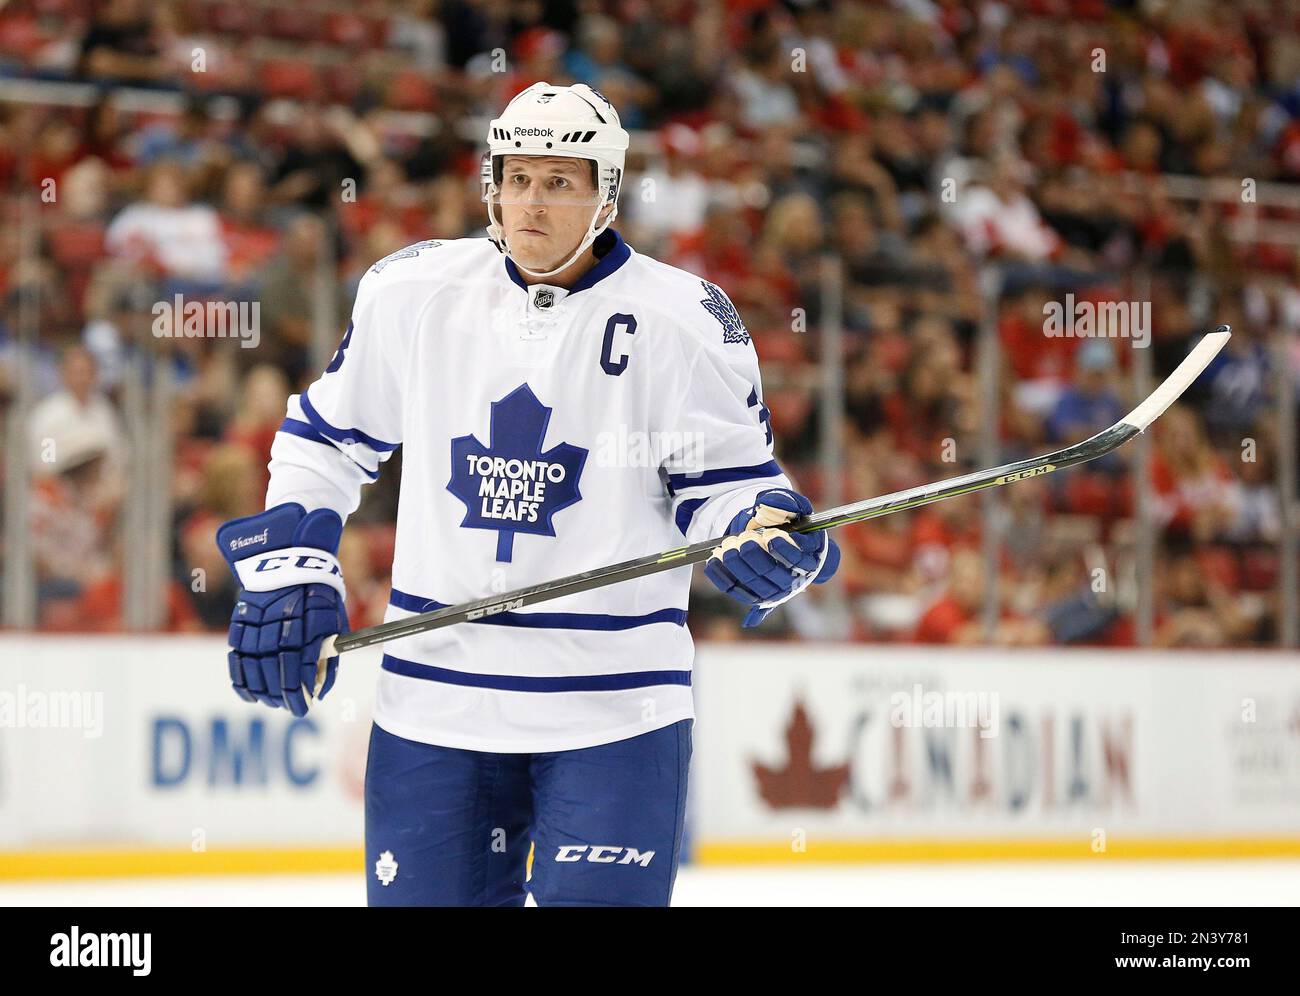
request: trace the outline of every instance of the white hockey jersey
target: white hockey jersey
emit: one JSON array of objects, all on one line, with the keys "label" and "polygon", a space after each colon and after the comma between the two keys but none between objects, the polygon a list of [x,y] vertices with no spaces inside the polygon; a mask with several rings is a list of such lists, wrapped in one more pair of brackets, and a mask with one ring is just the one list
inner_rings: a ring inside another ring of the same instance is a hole
[{"label": "white hockey jersey", "polygon": [[[762,488],[791,485],[775,461],[754,347],[734,306],[718,286],[635,252],[612,230],[597,240],[599,262],[571,289],[527,284],[489,240],[471,239],[419,242],[376,263],[362,278],[349,329],[322,377],[290,402],[272,451],[267,507],[290,501],[334,509],[346,519],[394,449],[404,447],[388,621],[718,536]],[[374,719],[394,735],[430,744],[497,752],[538,752],[581,748],[624,739],[694,717],[690,687],[693,647],[686,624],[689,567],[386,643]]]}]

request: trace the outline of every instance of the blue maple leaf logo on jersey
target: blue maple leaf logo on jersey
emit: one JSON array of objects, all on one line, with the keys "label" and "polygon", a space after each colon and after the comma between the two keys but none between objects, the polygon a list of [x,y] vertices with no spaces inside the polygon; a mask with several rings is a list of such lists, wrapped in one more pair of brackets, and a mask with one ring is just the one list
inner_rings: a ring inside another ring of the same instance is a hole
[{"label": "blue maple leaf logo on jersey", "polygon": [[699,303],[719,321],[723,328],[723,344],[730,343],[749,344],[751,339],[734,305],[719,287],[707,281],[700,280],[708,296]]},{"label": "blue maple leaf logo on jersey", "polygon": [[498,533],[496,561],[510,562],[516,533],[556,536],[551,520],[555,513],[580,500],[579,481],[589,450],[566,443],[541,451],[552,410],[540,402],[526,383],[491,405],[490,444],[486,446],[471,434],[451,440],[452,476],[446,488],[467,506],[461,527],[494,530]]}]

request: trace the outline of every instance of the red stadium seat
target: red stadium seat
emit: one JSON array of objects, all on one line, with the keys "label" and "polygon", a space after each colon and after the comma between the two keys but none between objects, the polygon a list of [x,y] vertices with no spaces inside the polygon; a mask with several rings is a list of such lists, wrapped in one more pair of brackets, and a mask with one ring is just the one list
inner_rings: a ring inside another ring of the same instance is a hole
[{"label": "red stadium seat", "polygon": [[439,106],[439,99],[435,81],[429,76],[416,70],[407,69],[400,72],[392,79],[388,88],[387,106],[395,110],[418,112],[431,112]]},{"label": "red stadium seat", "polygon": [[65,268],[71,270],[88,267],[105,256],[104,238],[105,234],[104,226],[97,222],[75,222],[59,224],[46,232],[51,254],[55,261]]},{"label": "red stadium seat", "polygon": [[1075,514],[1104,518],[1110,516],[1115,505],[1115,489],[1109,478],[1101,474],[1076,471],[1067,480],[1064,495],[1065,510]]},{"label": "red stadium seat", "polygon": [[1276,591],[1280,566],[1280,559],[1277,550],[1263,548],[1253,548],[1243,552],[1241,556],[1241,583],[1245,590],[1267,592]]},{"label": "red stadium seat", "polygon": [[69,270],[65,277],[65,288],[67,296],[79,311],[84,309],[85,298],[90,285],[92,275],[94,271],[88,266]]},{"label": "red stadium seat", "polygon": [[307,61],[293,59],[271,59],[261,65],[259,75],[263,91],[269,97],[286,97],[304,99],[314,98],[319,95],[321,88],[316,68]]},{"label": "red stadium seat", "polygon": [[209,7],[207,13],[207,23],[212,30],[225,34],[245,36],[258,34],[254,10],[250,5],[240,2],[218,2]]},{"label": "red stadium seat", "polygon": [[806,362],[803,339],[796,333],[781,329],[773,330],[769,329],[753,334],[753,341],[761,362],[766,363],[800,365]]},{"label": "red stadium seat", "polygon": [[1241,587],[1241,579],[1236,553],[1228,547],[1219,546],[1198,548],[1194,555],[1198,567],[1206,579],[1235,591]]},{"label": "red stadium seat", "polygon": [[323,37],[332,44],[354,51],[374,46],[376,42],[376,24],[350,11],[336,12],[329,13],[324,22]]},{"label": "red stadium seat", "polygon": [[360,94],[365,81],[364,72],[353,63],[349,63],[330,67],[323,71],[325,89],[329,99],[337,103],[352,104]]},{"label": "red stadium seat", "polygon": [[91,4],[89,0],[33,0],[31,7],[37,14],[43,17],[59,17],[71,20],[86,18],[90,13]]},{"label": "red stadium seat", "polygon": [[265,33],[271,37],[287,41],[311,41],[317,38],[321,27],[318,20],[318,16],[314,11],[294,6],[273,8],[267,15],[265,21]]},{"label": "red stadium seat", "polygon": [[35,19],[21,14],[0,16],[0,52],[16,56],[31,56],[45,44],[47,37]]}]

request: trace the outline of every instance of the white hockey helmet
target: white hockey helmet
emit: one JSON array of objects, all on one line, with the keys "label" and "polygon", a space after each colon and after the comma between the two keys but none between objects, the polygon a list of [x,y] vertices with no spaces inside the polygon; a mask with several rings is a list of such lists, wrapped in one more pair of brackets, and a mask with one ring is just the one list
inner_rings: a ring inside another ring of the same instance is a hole
[{"label": "white hockey helmet", "polygon": [[[576,260],[615,219],[629,136],[622,127],[615,107],[600,93],[584,83],[559,87],[540,81],[513,97],[501,116],[491,121],[488,130],[488,152],[482,161],[482,187],[489,220],[488,235],[502,252],[510,257],[510,249],[497,212],[505,155],[561,156],[594,160],[598,197],[586,235],[569,259],[552,271],[537,272],[526,269],[515,260],[516,267],[533,277],[542,278],[560,272]],[[607,205],[613,205],[607,218],[598,225],[599,212]]]}]

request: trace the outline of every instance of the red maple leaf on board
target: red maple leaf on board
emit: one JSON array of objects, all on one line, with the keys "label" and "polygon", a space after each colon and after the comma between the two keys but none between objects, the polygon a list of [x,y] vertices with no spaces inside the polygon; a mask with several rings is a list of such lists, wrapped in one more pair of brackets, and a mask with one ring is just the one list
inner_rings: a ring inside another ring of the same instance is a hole
[{"label": "red maple leaf on board", "polygon": [[773,809],[800,807],[829,809],[834,807],[848,782],[851,766],[847,764],[819,768],[814,766],[812,756],[814,730],[802,700],[796,700],[785,734],[788,760],[784,767],[770,767],[757,761],[751,762],[761,797]]}]

